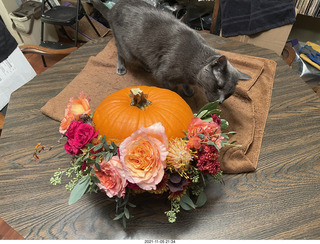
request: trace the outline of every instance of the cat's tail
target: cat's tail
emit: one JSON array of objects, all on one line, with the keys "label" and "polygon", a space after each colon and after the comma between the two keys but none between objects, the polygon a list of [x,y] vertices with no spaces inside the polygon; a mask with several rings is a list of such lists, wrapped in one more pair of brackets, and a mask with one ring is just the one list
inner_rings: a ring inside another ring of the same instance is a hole
[{"label": "cat's tail", "polygon": [[110,10],[109,9],[103,2],[100,1],[102,0],[92,0],[93,4],[93,5],[100,13],[100,15],[101,13],[103,17],[108,20],[108,15],[110,14],[108,14]]}]

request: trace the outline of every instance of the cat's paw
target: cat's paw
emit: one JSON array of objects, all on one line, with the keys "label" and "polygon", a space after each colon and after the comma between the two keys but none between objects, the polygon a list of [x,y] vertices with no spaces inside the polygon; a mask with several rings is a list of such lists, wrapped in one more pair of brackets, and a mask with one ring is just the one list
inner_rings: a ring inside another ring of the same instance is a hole
[{"label": "cat's paw", "polygon": [[191,86],[187,85],[183,85],[183,89],[184,93],[187,97],[192,97],[194,94],[194,90]]},{"label": "cat's paw", "polygon": [[125,67],[120,67],[122,68],[117,68],[117,74],[120,75],[124,75],[128,72],[127,71]]}]

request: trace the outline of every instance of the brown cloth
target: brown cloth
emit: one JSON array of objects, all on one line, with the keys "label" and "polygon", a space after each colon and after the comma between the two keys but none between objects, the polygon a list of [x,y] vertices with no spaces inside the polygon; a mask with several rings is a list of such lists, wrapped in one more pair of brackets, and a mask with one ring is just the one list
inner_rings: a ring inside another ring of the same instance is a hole
[{"label": "brown cloth", "polygon": [[[230,142],[235,140],[237,145],[242,145],[242,147],[225,147],[221,152],[221,167],[224,173],[238,173],[256,170],[265,125],[269,109],[276,66],[275,62],[271,60],[221,51],[236,68],[252,77],[251,81],[240,81],[237,87],[235,94],[226,100],[220,107],[222,111],[221,117],[227,120],[230,125],[228,130],[237,132],[237,134],[230,136]],[[82,91],[91,98],[90,105],[93,112],[96,108],[105,97],[123,88],[130,86],[148,85],[151,86],[162,86],[154,80],[151,74],[146,72],[140,65],[133,64],[127,65],[127,74],[123,76],[116,75],[117,52],[113,38],[107,45],[105,49],[99,53],[94,57],[90,57],[87,64],[81,72],[55,97],[49,100],[41,109],[43,113],[56,120],[61,121],[64,116],[64,112],[70,97],[77,97],[81,91]],[[190,98],[185,97],[180,90],[178,92],[187,102],[194,112],[198,111],[207,101],[203,92],[200,88],[195,87],[195,95]]]}]

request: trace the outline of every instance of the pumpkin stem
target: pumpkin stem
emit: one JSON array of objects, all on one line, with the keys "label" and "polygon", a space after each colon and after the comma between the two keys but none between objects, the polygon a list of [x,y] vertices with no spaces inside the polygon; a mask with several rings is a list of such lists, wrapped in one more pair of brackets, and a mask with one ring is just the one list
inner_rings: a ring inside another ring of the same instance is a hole
[{"label": "pumpkin stem", "polygon": [[135,106],[143,110],[150,104],[151,104],[151,101],[147,100],[148,95],[143,93],[143,91],[139,88],[133,88],[131,90],[130,88],[131,95],[130,93],[131,102],[130,104],[131,106]]}]

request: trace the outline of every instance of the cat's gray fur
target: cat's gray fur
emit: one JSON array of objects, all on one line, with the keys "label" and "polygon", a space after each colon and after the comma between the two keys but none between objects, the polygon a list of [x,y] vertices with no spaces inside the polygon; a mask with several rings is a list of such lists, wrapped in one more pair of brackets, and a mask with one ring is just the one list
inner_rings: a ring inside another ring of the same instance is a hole
[{"label": "cat's gray fur", "polygon": [[110,10],[99,0],[93,0],[94,6],[108,21],[112,30],[116,43],[118,53],[117,74],[122,75],[126,74],[125,62],[140,61],[146,70],[150,70],[157,81],[158,80],[166,87],[172,90],[176,90],[178,84],[182,84],[184,93],[189,96],[193,96],[193,90],[191,85],[200,85],[204,90],[208,101],[218,101],[222,102],[234,93],[238,80],[242,79],[247,80],[252,78],[242,73],[233,67],[224,56],[208,45],[201,35],[178,20],[168,12],[158,9],[143,1],[137,0],[121,0]]}]

